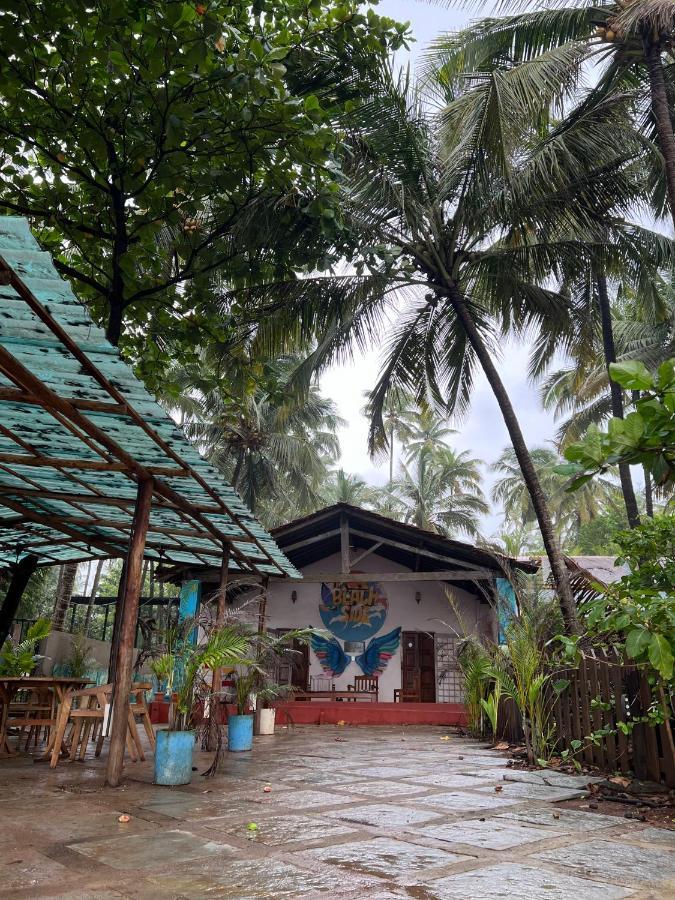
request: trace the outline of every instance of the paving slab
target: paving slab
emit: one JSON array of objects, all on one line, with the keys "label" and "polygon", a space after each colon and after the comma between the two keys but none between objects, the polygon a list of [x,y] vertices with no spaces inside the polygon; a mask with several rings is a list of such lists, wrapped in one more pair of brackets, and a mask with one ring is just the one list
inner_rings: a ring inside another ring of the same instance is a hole
[{"label": "paving slab", "polygon": [[675,877],[675,854],[670,853],[666,848],[652,848],[640,847],[619,841],[597,841],[578,843],[567,847],[544,851],[534,854],[536,858],[560,865],[579,873],[596,876],[601,878],[610,875],[612,881],[631,884],[657,885]]},{"label": "paving slab", "polygon": [[509,811],[497,814],[496,819],[508,821],[516,821],[521,823],[545,826],[551,830],[578,831],[587,832],[621,825],[625,820],[618,817],[555,807],[557,808],[530,808],[522,810]]},{"label": "paving slab", "polygon": [[0,890],[5,891],[17,891],[27,889],[34,889],[37,895],[46,887],[69,874],[67,867],[37,851],[29,847],[19,848],[11,848],[3,847],[2,858],[0,865]]},{"label": "paving slab", "polygon": [[478,791],[471,793],[464,791],[457,791],[430,795],[422,798],[418,798],[417,803],[427,806],[439,807],[440,810],[450,812],[470,812],[478,810],[500,809],[515,805],[521,802],[521,798],[511,798],[495,793],[486,794]]},{"label": "paving slab", "polygon": [[630,833],[630,840],[650,843],[665,844],[675,849],[675,831],[653,827],[648,827]]},{"label": "paving slab", "polygon": [[[405,779],[405,781],[411,784],[436,786],[445,787],[485,787],[486,781],[490,779],[490,775],[484,776],[481,769],[475,774],[465,774],[457,772],[445,772],[435,773],[428,776],[419,776]],[[496,782],[500,779],[495,779]]]},{"label": "paving slab", "polygon": [[367,874],[395,878],[420,870],[445,866],[459,862],[471,860],[470,856],[422,846],[394,839],[379,837],[371,840],[348,843],[307,851],[304,855],[328,864]]},{"label": "paving slab", "polygon": [[428,821],[438,817],[438,813],[415,809],[407,806],[370,804],[372,805],[358,806],[343,810],[329,811],[323,814],[327,817],[336,818],[349,822],[381,827],[390,827],[415,824]]},{"label": "paving slab", "polygon": [[341,791],[368,796],[383,797],[405,795],[413,796],[428,793],[428,788],[418,784],[402,782],[388,781],[372,781],[368,782],[360,782],[335,785]]},{"label": "paving slab", "polygon": [[245,822],[241,822],[226,829],[228,833],[233,834],[257,844],[261,843],[270,846],[275,846],[291,843],[301,842],[308,845],[315,842],[353,834],[356,829],[331,820],[298,815],[289,815],[260,819],[256,820],[257,830],[249,831]]},{"label": "paving slab", "polygon": [[290,792],[278,793],[273,792],[267,796],[270,802],[274,804],[279,804],[284,803],[292,805],[294,809],[301,809],[305,810],[339,805],[349,803],[354,801],[348,796],[326,792],[310,790],[294,790]]},{"label": "paving slab", "polygon": [[382,778],[397,779],[414,776],[420,777],[421,772],[417,769],[393,766],[376,766],[358,767],[351,770],[352,776],[367,778]]},{"label": "paving slab", "polygon": [[330,896],[363,889],[374,882],[355,877],[336,881],[334,872],[313,872],[277,859],[252,859],[231,862],[224,868],[211,859],[207,864],[182,869],[167,875],[150,876],[148,880],[161,888],[163,896],[182,900],[211,897],[230,898],[237,900],[255,900],[273,898],[299,897],[318,894],[325,896],[324,891]]},{"label": "paving slab", "polygon": [[503,780],[554,786],[555,787],[585,789],[588,784],[603,781],[605,776],[572,775],[567,773],[562,773],[547,769],[542,771],[532,771],[507,768],[503,775]]},{"label": "paving slab", "polygon": [[494,819],[486,819],[485,821],[471,820],[453,824],[430,825],[420,829],[420,834],[438,840],[498,851],[510,849],[534,842],[550,839],[551,833],[544,828],[529,827],[518,823],[502,823]]},{"label": "paving slab", "polygon": [[[502,796],[545,801],[558,801],[583,798],[588,795],[588,791],[584,789],[555,787],[531,783],[519,782],[500,782]],[[478,792],[494,792],[494,786],[490,787],[477,787]]]},{"label": "paving slab", "polygon": [[513,863],[497,865],[445,877],[425,884],[428,896],[437,900],[448,900],[452,898],[459,900],[495,900],[496,896],[502,900],[525,900],[529,898],[533,900],[617,900],[634,895],[631,890],[611,884],[595,882],[574,876],[561,874],[532,866]]},{"label": "paving slab", "polygon": [[171,830],[145,835],[140,839],[133,835],[112,839],[89,841],[68,845],[69,849],[114,868],[129,871],[130,869],[151,870],[182,863],[187,861],[218,854],[223,865],[227,857],[233,853],[233,848],[221,843],[205,839],[184,830]]}]

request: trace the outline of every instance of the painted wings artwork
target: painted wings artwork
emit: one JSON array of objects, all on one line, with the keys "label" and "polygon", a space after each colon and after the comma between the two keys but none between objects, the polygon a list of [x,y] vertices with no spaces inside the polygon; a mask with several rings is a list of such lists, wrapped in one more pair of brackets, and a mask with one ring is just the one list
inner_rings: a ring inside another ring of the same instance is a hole
[{"label": "painted wings artwork", "polygon": [[363,653],[356,657],[356,661],[366,676],[381,675],[392,657],[399,646],[401,634],[401,628],[399,627],[388,633],[372,639]]},{"label": "painted wings artwork", "polygon": [[313,634],[310,640],[311,646],[317,657],[322,668],[327,675],[338,676],[342,674],[348,666],[351,658],[345,654],[341,645],[335,638],[328,639],[318,634]]}]

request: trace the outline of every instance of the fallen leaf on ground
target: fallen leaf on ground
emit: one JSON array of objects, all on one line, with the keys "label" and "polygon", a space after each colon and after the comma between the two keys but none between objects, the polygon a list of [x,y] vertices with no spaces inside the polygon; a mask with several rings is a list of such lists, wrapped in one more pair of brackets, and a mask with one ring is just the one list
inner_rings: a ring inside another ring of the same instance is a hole
[{"label": "fallen leaf on ground", "polygon": [[626,788],[630,786],[633,781],[629,778],[618,776],[612,776],[608,778],[608,781],[612,783],[620,786]]},{"label": "fallen leaf on ground", "polygon": [[501,751],[510,749],[509,748],[509,746],[508,742],[499,742],[499,743],[495,745],[493,749]]}]

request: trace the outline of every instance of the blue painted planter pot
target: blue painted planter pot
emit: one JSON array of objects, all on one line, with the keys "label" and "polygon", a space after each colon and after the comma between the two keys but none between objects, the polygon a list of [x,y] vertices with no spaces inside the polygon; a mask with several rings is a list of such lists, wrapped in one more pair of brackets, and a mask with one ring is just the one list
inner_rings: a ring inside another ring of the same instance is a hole
[{"label": "blue painted planter pot", "polygon": [[227,722],[228,730],[228,750],[236,752],[251,750],[253,745],[253,729],[254,715],[230,715]]},{"label": "blue painted planter pot", "polygon": [[195,742],[195,735],[193,731],[184,732],[176,731],[161,730],[157,732],[154,765],[154,783],[162,785],[181,785],[190,783],[192,776],[193,751]]}]

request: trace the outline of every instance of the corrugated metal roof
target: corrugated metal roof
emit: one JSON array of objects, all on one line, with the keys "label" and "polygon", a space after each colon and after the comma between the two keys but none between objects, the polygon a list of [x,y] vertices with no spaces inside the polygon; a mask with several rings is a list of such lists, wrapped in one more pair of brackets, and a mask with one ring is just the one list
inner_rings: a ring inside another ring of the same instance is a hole
[{"label": "corrugated metal roof", "polygon": [[29,553],[37,554],[40,564],[125,555],[139,478],[152,477],[156,483],[145,555],[166,564],[217,565],[227,542],[232,548],[230,569],[266,575],[301,577],[221,474],[201,457],[167,413],[158,405],[53,267],[49,253],[41,252],[23,217],[0,217],[0,316],[0,566]]}]

